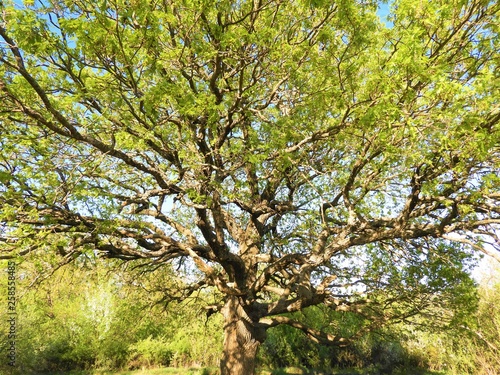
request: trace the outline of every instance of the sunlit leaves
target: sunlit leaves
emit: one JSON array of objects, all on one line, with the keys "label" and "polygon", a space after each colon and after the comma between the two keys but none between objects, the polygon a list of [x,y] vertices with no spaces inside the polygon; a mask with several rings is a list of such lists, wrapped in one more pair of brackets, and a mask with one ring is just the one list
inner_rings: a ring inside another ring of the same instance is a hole
[{"label": "sunlit leaves", "polygon": [[[451,290],[447,301],[455,301],[456,291],[469,285],[462,266],[468,258],[462,248],[449,245],[449,235],[462,236],[474,232],[494,237],[498,226],[499,111],[498,94],[498,4],[478,1],[422,2],[403,0],[391,3],[390,23],[385,24],[377,17],[377,3],[346,0],[335,3],[324,1],[191,1],[175,2],[78,0],[70,2],[37,2],[27,7],[9,5],[4,13],[0,61],[2,151],[0,165],[2,221],[26,236],[3,241],[48,241],[124,259],[146,258],[155,263],[194,259],[199,269],[199,281],[241,297],[247,307],[260,303],[264,306],[259,314],[288,312],[305,304],[330,303],[334,290],[350,303],[370,293],[378,304],[401,292],[404,298],[391,304],[399,315],[443,289]],[[298,282],[312,297],[302,300]],[[328,284],[328,276],[337,276],[339,284]],[[272,284],[277,296],[265,289]]]}]

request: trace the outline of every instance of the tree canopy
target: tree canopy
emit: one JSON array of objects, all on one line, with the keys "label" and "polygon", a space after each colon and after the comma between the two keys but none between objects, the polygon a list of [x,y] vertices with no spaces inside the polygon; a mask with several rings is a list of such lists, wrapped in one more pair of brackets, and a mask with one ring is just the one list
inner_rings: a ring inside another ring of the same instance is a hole
[{"label": "tree canopy", "polygon": [[[358,334],[392,320],[407,320],[432,310],[449,322],[450,315],[440,309],[469,299],[466,267],[470,248],[497,256],[500,218],[500,76],[499,3],[486,0],[394,1],[386,20],[379,17],[380,4],[374,1],[188,0],[46,0],[0,3],[0,189],[1,255],[9,257],[49,253],[66,263],[84,254],[142,262],[146,268],[171,264],[186,272],[185,285],[166,292],[166,298],[182,299],[203,287],[215,287],[223,296],[220,303],[206,308],[222,312],[226,320],[223,374],[252,373],[255,353],[268,328],[285,323],[303,331],[316,341],[345,345]],[[359,315],[367,322],[350,337],[304,325],[285,314],[318,304]]]}]

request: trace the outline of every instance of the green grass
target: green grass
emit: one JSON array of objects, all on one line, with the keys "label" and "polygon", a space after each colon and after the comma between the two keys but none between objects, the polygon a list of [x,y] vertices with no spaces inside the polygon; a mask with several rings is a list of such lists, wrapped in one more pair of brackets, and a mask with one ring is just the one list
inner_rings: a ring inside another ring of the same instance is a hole
[{"label": "green grass", "polygon": [[131,371],[109,372],[95,372],[91,375],[194,375],[209,374],[208,370],[196,368],[163,368],[159,369],[155,369],[141,370]]},{"label": "green grass", "polygon": [[88,371],[72,371],[68,373],[45,373],[42,375],[211,375],[216,373],[218,369],[212,368],[160,368],[156,369],[133,370],[121,371],[102,371],[98,370]]},{"label": "green grass", "polygon": [[[213,375],[219,373],[217,368],[159,368],[157,369],[149,369],[129,371],[101,371],[97,370],[91,371],[74,371],[67,373],[51,373],[42,375]],[[277,369],[272,371],[261,371],[259,375],[326,375],[326,373],[318,372],[314,372],[292,367],[290,368]],[[356,369],[346,369],[338,370],[332,373],[327,373],[330,375],[378,375],[383,373],[373,369]],[[433,372],[420,369],[404,369],[399,371],[395,370],[392,375],[447,375],[443,372]]]},{"label": "green grass", "polygon": [[[387,374],[387,372],[382,372],[374,368],[362,369],[350,368],[352,369],[340,369],[333,372],[320,372],[308,371],[304,369],[292,367],[293,368],[288,368],[278,369],[271,371],[264,371],[259,374],[262,375],[327,375],[376,375]],[[420,369],[408,369],[394,370],[391,375],[447,375],[443,372],[437,372],[427,371]]]}]

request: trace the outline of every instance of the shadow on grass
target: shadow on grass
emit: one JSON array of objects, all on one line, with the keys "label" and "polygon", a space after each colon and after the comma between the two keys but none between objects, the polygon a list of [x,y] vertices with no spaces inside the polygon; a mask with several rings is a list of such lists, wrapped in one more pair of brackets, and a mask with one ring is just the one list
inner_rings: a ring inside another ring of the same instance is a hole
[{"label": "shadow on grass", "polygon": [[101,370],[88,370],[64,372],[38,373],[32,375],[215,375],[219,374],[219,370],[216,368],[159,368],[155,369],[131,370],[116,371]]},{"label": "shadow on grass", "polygon": [[[276,369],[272,371],[260,371],[258,375],[446,375],[446,372],[438,372],[415,368],[409,368],[389,370],[385,369],[383,370],[375,368],[359,369],[352,368],[350,369],[340,369],[326,372],[310,370],[296,367]],[[221,372],[216,368],[160,368],[156,369],[133,370],[121,371],[101,371],[97,370],[89,371],[79,371],[32,374],[35,375],[217,375]]]},{"label": "shadow on grass", "polygon": [[262,371],[259,375],[446,375],[446,372],[441,372],[429,371],[424,369],[414,368],[406,368],[389,370],[387,369],[382,370],[376,368],[358,369],[354,368],[346,369],[340,369],[326,372],[309,370],[302,368],[291,367],[293,368],[286,368],[276,369],[272,371]]}]

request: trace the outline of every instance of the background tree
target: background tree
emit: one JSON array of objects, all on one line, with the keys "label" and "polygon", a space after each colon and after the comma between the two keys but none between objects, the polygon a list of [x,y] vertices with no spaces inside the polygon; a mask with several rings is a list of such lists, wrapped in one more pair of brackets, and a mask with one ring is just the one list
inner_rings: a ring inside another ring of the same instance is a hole
[{"label": "background tree", "polygon": [[[215,286],[224,297],[207,311],[221,311],[224,317],[224,356],[220,366],[223,374],[248,374],[254,371],[255,355],[267,329],[284,323],[301,330],[316,341],[344,345],[361,333],[391,321],[406,321],[433,306],[443,319],[453,320],[445,311],[467,278],[464,268],[468,247],[493,253],[488,244],[498,247],[499,191],[499,3],[479,0],[419,2],[404,0],[393,3],[388,22],[380,22],[376,2],[344,1],[214,1],[79,0],[28,2],[24,6],[2,2],[0,66],[1,192],[2,252],[6,257],[56,251],[65,263],[88,251],[123,260],[140,259],[154,268],[170,263],[187,272],[184,288],[172,290],[165,296],[180,299],[205,286]],[[322,331],[283,315],[315,304],[358,314],[367,322],[348,337]]]},{"label": "background tree", "polygon": [[[38,267],[31,262],[23,262],[16,270],[21,279],[15,284],[18,298],[15,347],[17,351],[16,361],[17,365],[14,369],[5,361],[0,362],[0,373],[14,375],[70,372],[74,370],[98,371],[163,366],[211,366],[217,366],[222,346],[221,316],[209,320],[201,313],[206,303],[213,303],[213,297],[207,293],[199,293],[181,304],[171,301],[169,305],[155,304],[163,295],[160,287],[173,287],[181,282],[167,266],[153,273],[133,270],[134,262],[118,265],[113,262],[95,262],[84,257],[54,271],[50,277],[39,283],[51,264]],[[9,348],[8,331],[1,329],[0,334],[0,350],[7,352]],[[0,309],[0,320],[8,322],[8,311]],[[7,289],[3,274],[0,278],[0,288]],[[6,296],[0,295],[0,303],[7,305]]]}]

